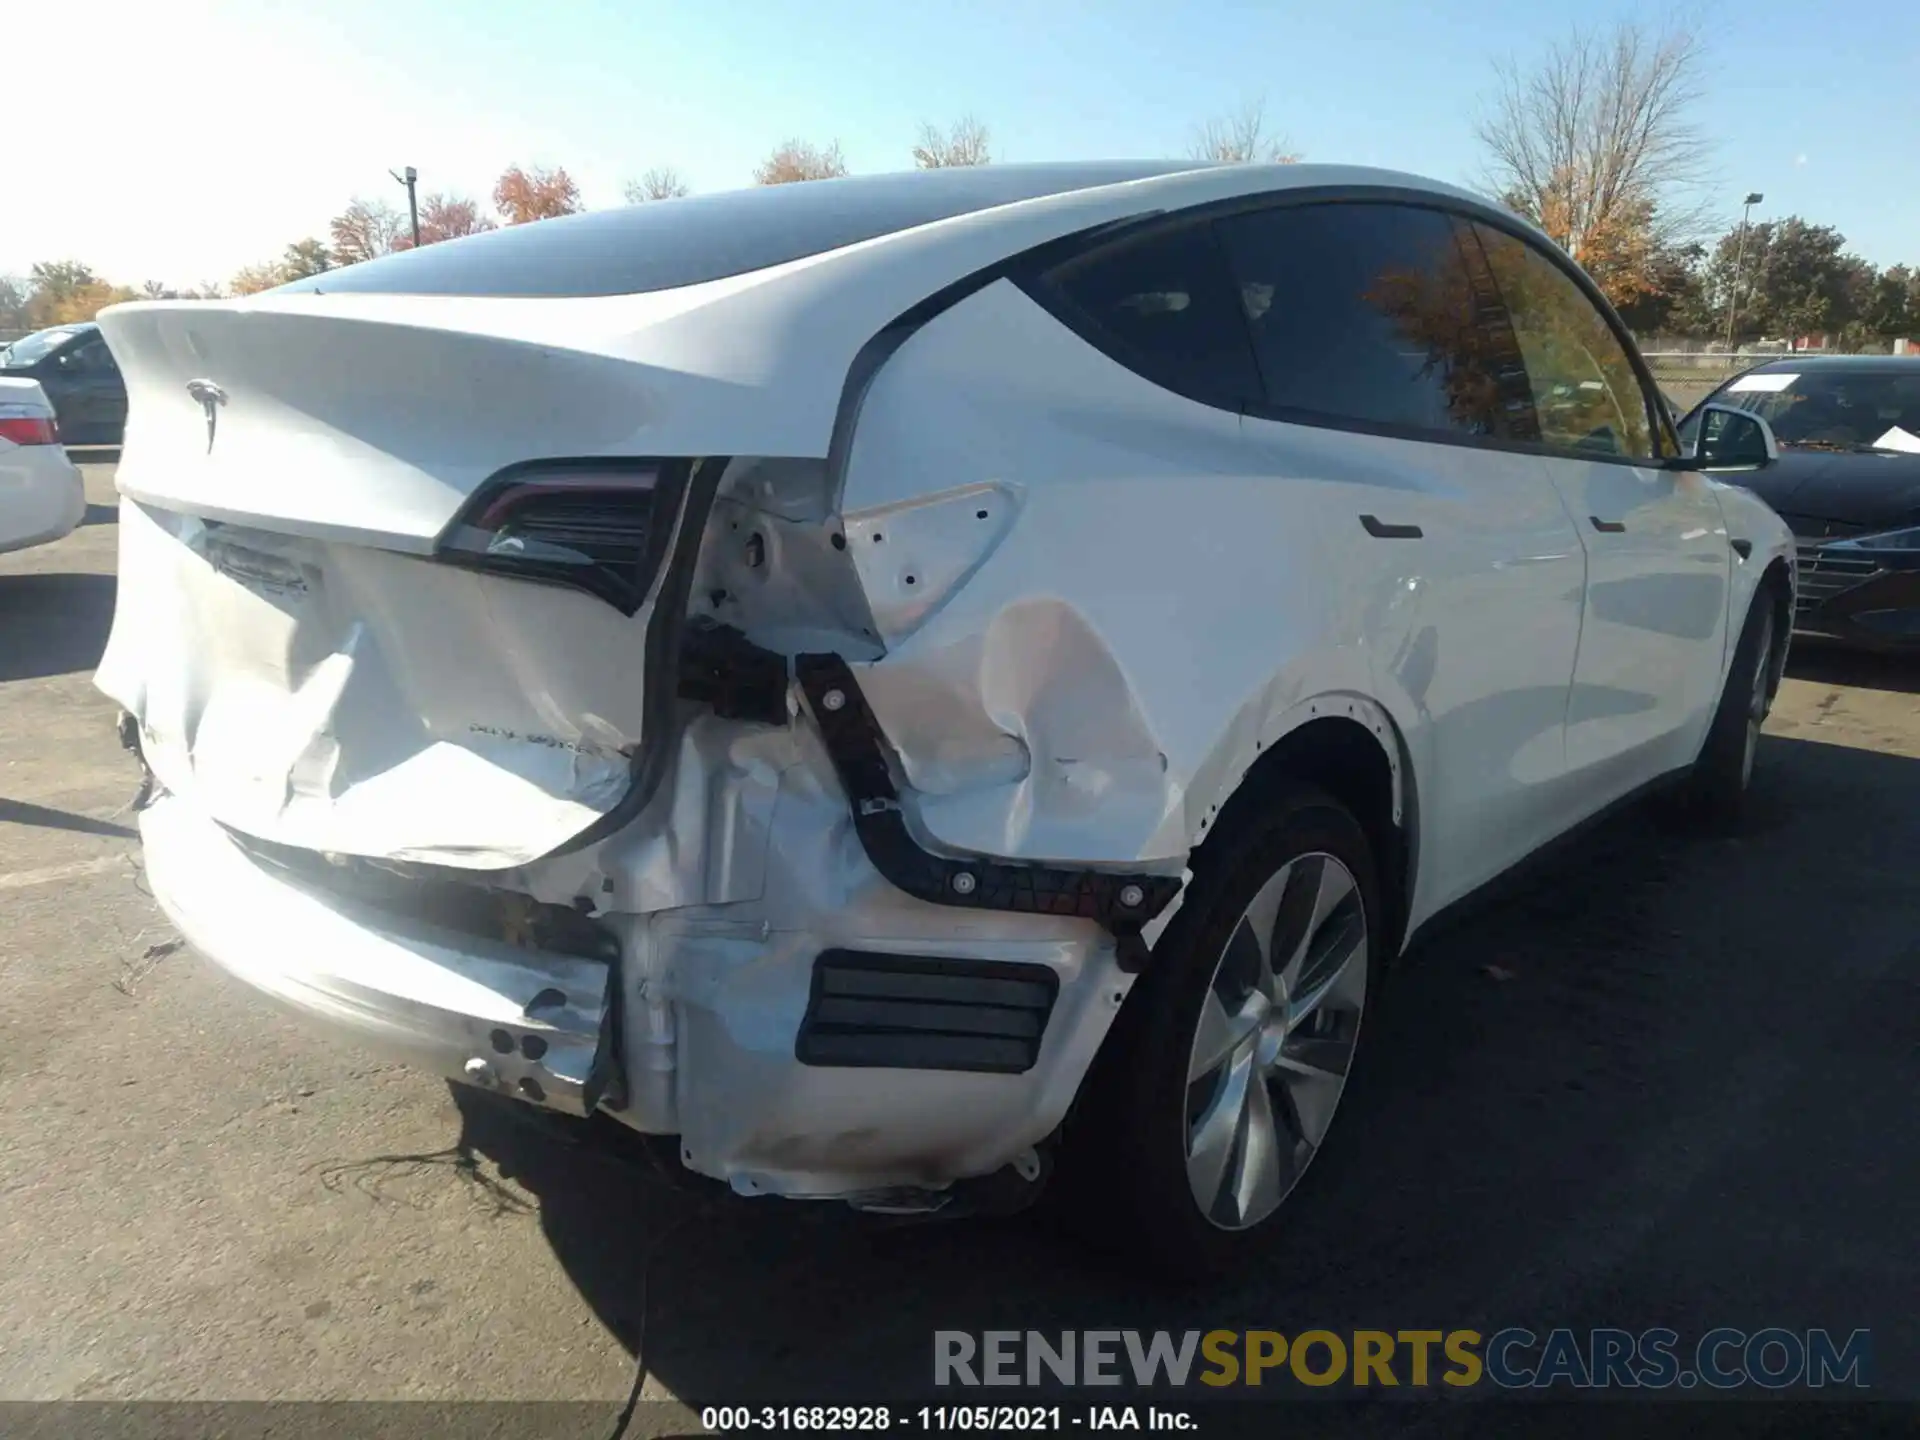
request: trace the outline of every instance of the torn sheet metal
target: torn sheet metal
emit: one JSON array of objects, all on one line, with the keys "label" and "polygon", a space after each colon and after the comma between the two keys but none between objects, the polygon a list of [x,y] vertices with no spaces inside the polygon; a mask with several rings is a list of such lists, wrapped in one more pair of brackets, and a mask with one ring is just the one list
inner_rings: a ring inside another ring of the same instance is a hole
[{"label": "torn sheet metal", "polygon": [[[685,1164],[748,1195],[844,1196],[886,1185],[943,1187],[957,1177],[991,1173],[1055,1130],[1133,981],[1116,966],[1112,940],[1092,921],[930,905],[887,884],[867,859],[823,744],[809,725],[793,727],[794,763],[780,772],[761,894],[751,902],[608,916],[620,936],[625,1065],[631,1100],[616,1118],[645,1132],[679,1134]],[[834,946],[934,956],[956,954],[1046,966],[1059,977],[1059,994],[1035,1068],[1018,1075],[927,1070],[874,1071],[806,1066],[795,1058],[795,1034],[809,1001],[815,956]]]}]

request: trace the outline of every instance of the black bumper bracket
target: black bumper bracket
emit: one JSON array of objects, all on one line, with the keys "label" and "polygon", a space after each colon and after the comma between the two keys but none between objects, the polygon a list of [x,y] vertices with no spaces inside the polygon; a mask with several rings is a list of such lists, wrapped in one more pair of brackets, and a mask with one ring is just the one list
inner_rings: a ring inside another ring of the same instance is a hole
[{"label": "black bumper bracket", "polygon": [[938,856],[920,846],[909,831],[889,764],[884,733],[846,662],[835,654],[795,656],[794,670],[850,803],[857,835],[874,866],[889,883],[923,901],[955,907],[1080,918],[1095,921],[1115,937],[1120,968],[1133,974],[1145,967],[1150,951],[1140,932],[1181,890],[1179,877],[1069,868],[987,858]]}]

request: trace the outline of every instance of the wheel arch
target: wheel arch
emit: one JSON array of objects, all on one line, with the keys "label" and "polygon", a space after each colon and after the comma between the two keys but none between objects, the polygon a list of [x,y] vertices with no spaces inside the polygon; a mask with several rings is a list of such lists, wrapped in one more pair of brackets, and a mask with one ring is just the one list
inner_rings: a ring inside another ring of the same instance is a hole
[{"label": "wheel arch", "polygon": [[1384,705],[1361,693],[1335,692],[1304,700],[1285,713],[1272,739],[1256,739],[1245,766],[1203,817],[1189,864],[1193,865],[1213,848],[1231,844],[1233,833],[1289,785],[1309,784],[1326,791],[1350,810],[1367,835],[1379,869],[1383,894],[1389,904],[1390,954],[1397,954],[1406,934],[1418,862],[1418,797],[1409,752],[1397,725]]}]

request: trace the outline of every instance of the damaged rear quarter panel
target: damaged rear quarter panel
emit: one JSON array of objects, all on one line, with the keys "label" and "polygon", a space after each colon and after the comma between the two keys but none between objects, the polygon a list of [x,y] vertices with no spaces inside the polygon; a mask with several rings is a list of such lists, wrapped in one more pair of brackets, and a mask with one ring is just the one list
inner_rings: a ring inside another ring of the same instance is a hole
[{"label": "damaged rear quarter panel", "polygon": [[877,618],[886,616],[909,575],[963,544],[952,532],[987,527],[956,495],[993,492],[1017,503],[1017,514],[966,581],[940,607],[892,619],[886,654],[861,679],[916,791],[918,821],[940,844],[1015,858],[1091,862],[1177,862],[1200,836],[1261,749],[1310,715],[1304,703],[1316,695],[1374,693],[1364,636],[1366,616],[1383,603],[1356,516],[1372,508],[1365,482],[1273,466],[1271,452],[1243,444],[1239,416],[1160,389],[1097,352],[1005,280],[959,303],[914,334],[877,374],[860,413],[843,486],[842,513]]}]

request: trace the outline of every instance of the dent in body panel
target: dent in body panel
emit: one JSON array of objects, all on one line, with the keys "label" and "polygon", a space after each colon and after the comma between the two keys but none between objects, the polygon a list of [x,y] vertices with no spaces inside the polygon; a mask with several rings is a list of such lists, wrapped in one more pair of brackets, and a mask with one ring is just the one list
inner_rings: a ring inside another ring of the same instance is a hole
[{"label": "dent in body panel", "polygon": [[[606,667],[593,648],[552,647],[552,634],[606,632],[614,644],[638,644],[641,625],[586,597],[546,587],[506,586],[410,557],[208,523],[128,501],[121,507],[121,584],[146,602],[120,607],[95,682],[138,721],[146,760],[166,789],[185,794],[222,823],[265,839],[317,850],[479,869],[507,868],[549,851],[617,803],[625,791],[642,707],[639,667]],[[494,603],[501,588],[511,588],[514,603]]]},{"label": "dent in body panel", "polygon": [[[633,1102],[617,1118],[642,1131],[679,1134],[685,1164],[749,1194],[844,1196],[884,1186],[942,1187],[959,1177],[990,1173],[1056,1129],[1133,978],[1118,969],[1111,938],[1089,920],[948,908],[915,899],[889,885],[867,861],[823,743],[809,727],[796,725],[785,737],[791,762],[779,771],[758,894],[743,901],[608,916],[621,937],[626,1059]],[[960,954],[1048,967],[1060,980],[1060,994],[1034,1069],[1019,1075],[899,1070],[878,1087],[871,1071],[796,1064],[794,1040],[808,1001],[814,956],[834,946],[933,956]]]},{"label": "dent in body panel", "polygon": [[[1378,487],[1298,469],[1287,451],[1249,444],[1239,416],[1165,392],[1100,354],[1009,283],[999,282],[967,298],[911,336],[871,381],[850,449],[844,491],[849,537],[887,516],[940,525],[980,520],[959,497],[995,488],[1018,502],[1018,514],[963,587],[909,630],[893,629],[887,655],[861,675],[868,699],[898,751],[922,828],[940,845],[1018,858],[1178,865],[1208,828],[1225,796],[1281,731],[1295,704],[1317,694],[1367,694],[1372,687],[1361,624],[1377,600],[1359,549],[1365,538],[1356,518]],[[897,571],[874,574],[861,562],[877,617],[903,596]]]}]

